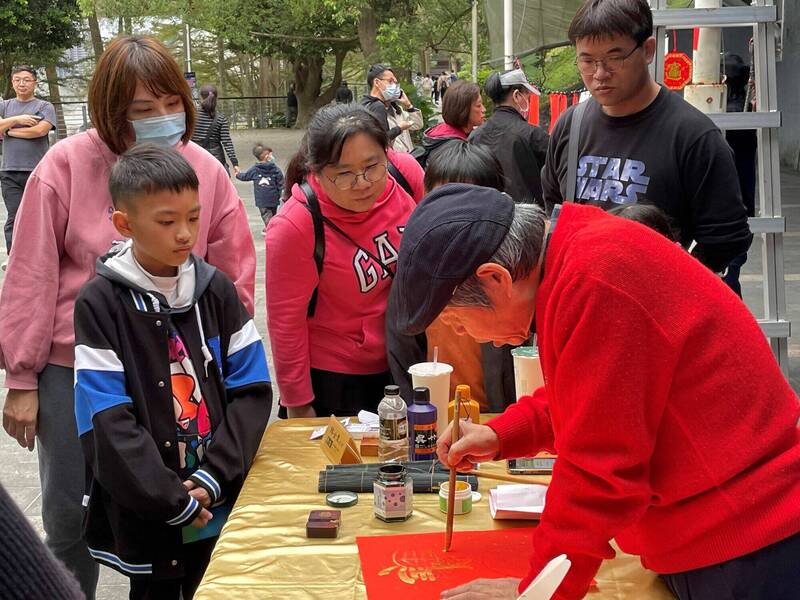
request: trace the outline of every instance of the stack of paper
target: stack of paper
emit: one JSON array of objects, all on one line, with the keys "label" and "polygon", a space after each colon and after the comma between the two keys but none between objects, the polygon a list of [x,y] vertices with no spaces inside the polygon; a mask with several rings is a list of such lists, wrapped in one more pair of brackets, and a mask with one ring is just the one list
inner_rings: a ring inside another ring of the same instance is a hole
[{"label": "stack of paper", "polygon": [[510,485],[501,485],[489,491],[489,501],[490,513],[494,519],[512,519],[539,520],[544,510],[547,486],[534,484],[512,484]]},{"label": "stack of paper", "polygon": [[350,424],[347,429],[355,439],[361,439],[367,437],[379,437],[379,415],[368,411],[360,410],[357,416],[359,422]]},{"label": "stack of paper", "polygon": [[[377,414],[361,410],[358,415],[358,423],[351,422],[351,417],[344,418],[339,420],[351,435],[353,439],[361,439],[365,437],[378,437],[379,433],[379,418]],[[312,432],[309,439],[314,440],[321,438],[327,429],[327,425],[316,429]]]}]

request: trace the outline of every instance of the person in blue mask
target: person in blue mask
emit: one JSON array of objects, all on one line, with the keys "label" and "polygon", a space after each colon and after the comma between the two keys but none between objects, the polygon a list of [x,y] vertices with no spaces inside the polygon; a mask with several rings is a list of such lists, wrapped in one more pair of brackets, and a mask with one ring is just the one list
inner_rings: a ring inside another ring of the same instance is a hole
[{"label": "person in blue mask", "polygon": [[[78,289],[94,275],[96,259],[106,254],[114,243],[124,241],[110,220],[114,211],[108,187],[111,168],[128,148],[145,141],[175,147],[196,171],[199,179],[199,201],[202,207],[194,253],[230,277],[248,311],[253,314],[255,251],[246,212],[223,166],[210,154],[190,141],[195,122],[195,110],[188,85],[175,59],[161,42],[147,37],[125,36],[112,40],[99,60],[88,89],[89,111],[94,128],[67,138],[51,148],[30,175],[16,220],[14,243],[0,298],[0,367],[6,371],[5,383],[9,390],[3,412],[3,428],[22,446],[32,451],[38,442],[43,524],[49,547],[79,581],[88,600],[94,599],[99,569],[81,535],[86,471],[75,419],[73,394],[75,354],[73,312]],[[164,212],[155,227],[168,227],[175,216]],[[156,180],[163,176],[153,164],[150,176]]]},{"label": "person in blue mask", "polygon": [[406,112],[412,112],[416,110],[408,98],[403,92],[393,71],[390,67],[381,64],[377,64],[370,67],[367,74],[367,82],[370,92],[361,99],[360,104],[375,115],[384,126],[388,133],[390,145],[393,145],[394,140],[404,132],[410,129],[414,124],[409,120],[399,120],[394,126],[390,126],[389,115],[393,103],[401,102]]}]

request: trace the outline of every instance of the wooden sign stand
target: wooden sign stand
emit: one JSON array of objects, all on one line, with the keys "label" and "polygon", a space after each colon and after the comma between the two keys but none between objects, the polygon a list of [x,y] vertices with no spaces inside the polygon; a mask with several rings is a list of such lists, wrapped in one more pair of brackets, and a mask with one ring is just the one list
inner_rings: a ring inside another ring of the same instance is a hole
[{"label": "wooden sign stand", "polygon": [[330,418],[328,426],[320,442],[320,446],[326,456],[332,464],[359,464],[363,462],[361,455],[354,440],[351,435],[341,423],[332,415]]}]

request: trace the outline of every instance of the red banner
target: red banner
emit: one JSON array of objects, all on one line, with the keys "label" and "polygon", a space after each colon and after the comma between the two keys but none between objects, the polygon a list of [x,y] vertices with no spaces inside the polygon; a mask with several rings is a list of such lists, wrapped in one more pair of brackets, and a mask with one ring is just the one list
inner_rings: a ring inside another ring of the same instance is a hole
[{"label": "red banner", "polygon": [[528,122],[532,125],[538,126],[540,121],[540,105],[539,96],[535,94],[530,94],[529,99],[530,103],[529,108]]}]

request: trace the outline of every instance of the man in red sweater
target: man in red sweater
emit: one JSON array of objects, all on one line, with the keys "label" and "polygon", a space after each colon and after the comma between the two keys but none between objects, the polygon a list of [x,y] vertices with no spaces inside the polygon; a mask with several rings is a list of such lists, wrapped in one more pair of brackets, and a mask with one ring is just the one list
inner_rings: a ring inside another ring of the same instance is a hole
[{"label": "man in red sweater", "polygon": [[393,290],[399,330],[417,335],[440,313],[456,328],[482,342],[522,344],[528,339],[535,321],[545,385],[484,426],[464,423],[460,440],[451,446],[449,429],[439,438],[439,459],[461,469],[482,461],[528,456],[544,449],[558,454],[542,520],[535,532],[530,571],[523,580],[481,580],[444,593],[443,599],[515,598],[551,559],[565,552],[573,564],[555,597],[561,600],[583,598],[602,560],[615,556],[609,542],[613,537],[624,551],[639,555],[644,566],[663,575],[671,590],[682,600],[744,598],[778,600],[797,598],[800,591],[800,437],[797,426],[800,404],[780,370],[757,323],[741,300],[695,258],[651,229],[591,207],[569,204],[548,220],[538,206],[516,204],[496,190],[451,183],[426,196],[406,225]]}]

